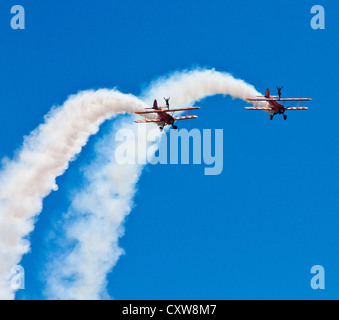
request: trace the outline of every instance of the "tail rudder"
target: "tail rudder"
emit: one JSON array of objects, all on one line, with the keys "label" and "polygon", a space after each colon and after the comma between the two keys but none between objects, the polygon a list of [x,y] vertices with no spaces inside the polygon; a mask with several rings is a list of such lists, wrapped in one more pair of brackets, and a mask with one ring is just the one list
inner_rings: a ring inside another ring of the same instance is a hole
[{"label": "tail rudder", "polygon": [[266,89],[265,97],[268,98],[269,98],[270,94],[269,92],[269,88]]},{"label": "tail rudder", "polygon": [[157,100],[155,98],[153,105],[153,109],[157,110],[158,108]]}]

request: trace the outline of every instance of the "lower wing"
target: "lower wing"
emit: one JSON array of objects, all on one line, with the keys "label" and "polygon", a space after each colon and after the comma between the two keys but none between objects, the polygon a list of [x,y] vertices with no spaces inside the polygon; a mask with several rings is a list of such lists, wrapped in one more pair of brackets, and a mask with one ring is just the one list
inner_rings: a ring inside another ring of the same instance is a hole
[{"label": "lower wing", "polygon": [[310,108],[306,107],[287,107],[286,110],[307,110]]},{"label": "lower wing", "polygon": [[198,116],[192,115],[193,116],[188,116],[174,117],[174,120],[178,121],[176,120],[194,119],[199,117]]},{"label": "lower wing", "polygon": [[138,123],[145,123],[149,122],[158,123],[164,122],[163,120],[155,119],[147,119],[143,120],[137,120],[133,122]]}]

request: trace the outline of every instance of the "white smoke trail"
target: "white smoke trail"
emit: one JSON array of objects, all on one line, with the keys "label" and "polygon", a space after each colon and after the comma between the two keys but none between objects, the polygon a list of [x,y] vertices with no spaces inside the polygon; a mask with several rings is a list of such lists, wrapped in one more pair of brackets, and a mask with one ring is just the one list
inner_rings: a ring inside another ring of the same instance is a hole
[{"label": "white smoke trail", "polygon": [[[99,299],[107,296],[105,289],[107,273],[114,267],[123,251],[119,246],[118,241],[124,231],[122,224],[126,215],[130,213],[137,183],[143,166],[138,164],[123,165],[116,163],[114,149],[110,147],[114,141],[115,131],[102,139],[96,151],[99,162],[95,161],[87,168],[85,178],[87,187],[79,191],[72,201],[67,217],[72,217],[72,222],[62,221],[65,226],[65,234],[70,243],[76,243],[70,251],[52,260],[48,272],[46,293],[49,298],[58,299]],[[141,98],[150,105],[154,98],[160,99],[170,96],[172,105],[178,106],[189,105],[198,100],[216,94],[228,94],[236,98],[245,99],[259,94],[253,87],[242,80],[233,78],[230,74],[219,72],[213,70],[198,69],[190,71],[177,72],[153,82]],[[137,126],[129,123],[124,123],[114,128],[133,130],[137,136],[137,143],[147,145],[147,135],[138,133]],[[128,148],[138,151],[138,157],[145,158],[146,151],[132,143]]]},{"label": "white smoke trail", "polygon": [[152,99],[162,99],[165,97],[170,96],[172,105],[186,105],[210,96],[218,94],[229,95],[235,98],[244,99],[260,95],[254,87],[243,80],[234,78],[231,74],[223,72],[219,72],[214,69],[195,69],[193,70],[173,73],[169,75],[158,79],[152,83],[145,93],[141,97],[145,102],[150,103]]},{"label": "white smoke trail", "polygon": [[45,122],[36,129],[25,139],[22,147],[12,161],[6,160],[0,173],[0,299],[14,299],[14,292],[10,284],[10,269],[21,261],[22,255],[29,251],[30,244],[27,238],[34,228],[35,219],[42,209],[42,200],[53,190],[57,190],[56,177],[62,175],[67,168],[69,162],[73,160],[87,142],[89,136],[97,132],[102,122],[117,113],[132,113],[145,107],[142,101],[131,95],[126,95],[114,90],[101,89],[97,91],[85,91],[71,97],[60,107],[52,109],[45,118]]},{"label": "white smoke trail", "polygon": [[[65,244],[71,248],[64,253],[64,247],[59,256],[52,256],[52,262],[47,265],[47,283],[46,294],[51,299],[97,299],[109,297],[105,290],[106,275],[124,251],[118,246],[118,240],[124,233],[122,224],[125,217],[132,209],[132,198],[136,191],[135,187],[141,173],[143,165],[131,164],[120,165],[115,162],[115,151],[117,144],[115,140],[116,130],[113,130],[96,145],[96,159],[85,170],[86,187],[76,194],[68,211],[65,215],[62,224],[68,243]],[[129,119],[124,119],[122,123],[116,124],[116,128],[124,128],[137,135],[137,126]],[[127,148],[131,150],[135,148],[137,142],[128,141]],[[133,155],[129,162],[136,162]],[[144,139],[141,134],[137,139]]]}]

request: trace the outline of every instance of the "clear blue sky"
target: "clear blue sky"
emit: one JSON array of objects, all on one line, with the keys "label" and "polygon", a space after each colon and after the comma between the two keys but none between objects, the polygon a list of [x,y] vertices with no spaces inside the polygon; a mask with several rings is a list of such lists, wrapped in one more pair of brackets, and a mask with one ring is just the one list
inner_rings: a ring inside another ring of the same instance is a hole
[{"label": "clear blue sky", "polygon": [[[0,5],[0,122],[0,156],[11,155],[22,142],[22,138],[39,124],[52,105],[62,103],[68,95],[83,89],[116,86],[124,92],[139,94],[149,81],[170,71],[197,66],[205,66],[228,72],[251,83],[261,92],[278,85],[284,85],[283,95],[313,97],[309,112],[290,112],[288,121],[278,118],[270,122],[266,113],[243,110],[246,103],[219,96],[205,99],[198,120],[184,123],[190,128],[224,129],[224,171],[220,176],[203,176],[203,166],[193,165],[149,166],[141,178],[138,193],[135,198],[136,206],[126,221],[126,234],[119,242],[126,252],[109,276],[108,292],[116,299],[248,299],[272,298],[311,299],[339,298],[338,218],[338,125],[339,107],[336,100],[338,80],[338,1],[309,1],[225,1],[109,1],[72,0],[64,3],[54,0],[17,1],[1,0]],[[47,235],[68,205],[69,190],[79,183],[79,168],[93,158],[93,146],[102,133],[109,127],[105,124],[101,133],[91,139],[81,155],[57,181],[61,189],[45,199],[43,211],[32,235],[32,252],[24,257],[22,263],[26,272],[26,289],[17,294],[18,300],[43,298],[42,272],[49,248],[46,244]],[[23,5],[26,11],[26,31],[13,31],[10,27],[10,9],[13,4]],[[326,12],[326,30],[313,30],[310,26],[310,8],[316,4],[324,5]],[[311,267],[317,264],[323,265],[326,273],[326,289],[315,291],[310,288]]]}]

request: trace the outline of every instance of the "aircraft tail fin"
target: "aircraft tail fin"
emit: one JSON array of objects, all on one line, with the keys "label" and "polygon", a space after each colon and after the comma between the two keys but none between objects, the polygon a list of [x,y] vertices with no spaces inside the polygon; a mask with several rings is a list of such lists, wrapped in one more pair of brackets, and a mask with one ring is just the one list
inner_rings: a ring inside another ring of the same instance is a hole
[{"label": "aircraft tail fin", "polygon": [[268,87],[266,90],[265,97],[268,98],[270,96],[269,89]]},{"label": "aircraft tail fin", "polygon": [[157,101],[155,98],[153,105],[153,109],[158,110],[159,109],[158,106]]}]

